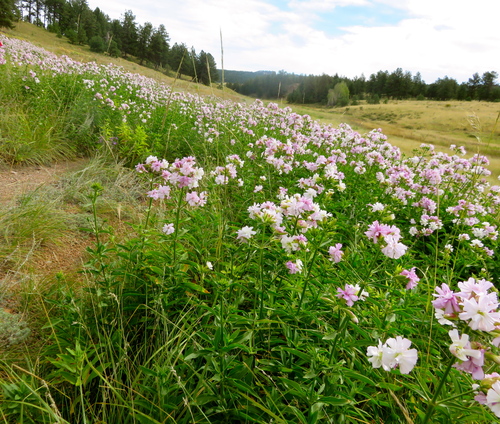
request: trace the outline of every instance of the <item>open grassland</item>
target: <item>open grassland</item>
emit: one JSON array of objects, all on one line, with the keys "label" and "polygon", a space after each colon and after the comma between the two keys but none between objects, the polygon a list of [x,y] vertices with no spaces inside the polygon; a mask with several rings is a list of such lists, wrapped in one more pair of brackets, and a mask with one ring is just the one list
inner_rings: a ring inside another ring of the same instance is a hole
[{"label": "open grassland", "polygon": [[464,146],[469,152],[487,155],[492,163],[491,169],[496,175],[500,174],[500,103],[474,101],[470,102],[460,101],[390,101],[386,104],[371,105],[365,104],[340,108],[327,108],[294,106],[294,110],[300,113],[308,113],[315,119],[334,125],[338,125],[343,122],[347,123],[360,132],[368,131],[374,128],[380,128],[390,138],[391,142],[401,148],[404,152],[409,154],[423,143],[436,145],[440,150],[447,151],[450,145]]},{"label": "open grassland", "polygon": [[346,125],[324,125],[287,107],[258,101],[248,104],[172,91],[170,86],[114,66],[83,63],[56,56],[25,42],[3,37],[0,52],[0,158],[8,165],[0,183],[20,172],[19,163],[45,169],[45,164],[82,156],[64,175],[46,179],[43,186],[27,189],[0,207],[0,418],[6,423],[148,423],[370,424],[493,423],[500,417],[500,361],[499,246],[500,186],[488,183],[487,157],[456,148],[448,154],[425,145],[406,157],[377,129],[361,135]]}]

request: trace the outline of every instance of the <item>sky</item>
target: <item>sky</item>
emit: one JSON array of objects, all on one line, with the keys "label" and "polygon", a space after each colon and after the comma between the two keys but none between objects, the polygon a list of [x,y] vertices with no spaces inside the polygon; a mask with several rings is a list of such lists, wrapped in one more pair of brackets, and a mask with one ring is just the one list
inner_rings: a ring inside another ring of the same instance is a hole
[{"label": "sky", "polygon": [[120,19],[126,10],[132,10],[138,24],[150,22],[156,27],[164,23],[172,44],[178,42],[212,54],[219,68],[246,71],[270,70],[309,75],[337,74],[351,78],[364,74],[366,78],[380,70],[392,72],[398,67],[415,75],[419,71],[425,82],[430,83],[446,76],[465,83],[475,72],[497,71],[500,75],[500,33],[498,19],[500,0],[218,0],[87,0],[91,9],[98,7],[112,19]]}]

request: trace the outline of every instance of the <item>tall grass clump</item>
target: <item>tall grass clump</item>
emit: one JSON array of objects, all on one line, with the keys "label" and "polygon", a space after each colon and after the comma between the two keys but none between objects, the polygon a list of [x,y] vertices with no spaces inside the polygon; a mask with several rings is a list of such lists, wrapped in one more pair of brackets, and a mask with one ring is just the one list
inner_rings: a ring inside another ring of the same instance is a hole
[{"label": "tall grass clump", "polygon": [[17,203],[0,208],[0,226],[1,230],[0,241],[0,268],[5,269],[23,260],[34,251],[37,246],[54,242],[65,232],[64,220],[57,197],[53,197],[54,192],[43,188],[39,189],[21,196]]},{"label": "tall grass clump", "polygon": [[113,159],[133,164],[137,180],[129,190],[141,189],[143,198],[126,232],[102,219],[102,201],[108,190],[94,173],[83,173],[74,191],[84,193],[90,215],[87,229],[94,238],[84,270],[83,294],[61,287],[39,299],[47,312],[43,336],[48,340],[35,361],[29,356],[2,363],[0,407],[5,420],[29,422],[212,423],[369,423],[494,422],[499,415],[500,376],[497,372],[500,319],[497,291],[499,270],[497,265],[499,188],[486,182],[488,159],[455,146],[451,155],[424,144],[407,158],[377,129],[361,136],[345,124],[333,129],[274,104],[257,101],[249,106],[176,93],[115,69],[104,81],[98,72],[84,82],[99,108],[96,147]]}]

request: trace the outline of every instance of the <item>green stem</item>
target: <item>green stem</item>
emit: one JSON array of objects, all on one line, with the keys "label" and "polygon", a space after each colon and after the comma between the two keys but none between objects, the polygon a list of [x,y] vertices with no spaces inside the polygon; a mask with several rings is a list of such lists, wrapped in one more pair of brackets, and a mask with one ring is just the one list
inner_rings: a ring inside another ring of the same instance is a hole
[{"label": "green stem", "polygon": [[441,400],[441,403],[445,403],[455,399],[458,398],[463,397],[463,396],[476,393],[477,391],[473,389],[472,389],[465,392],[461,393],[458,394],[445,399]]},{"label": "green stem", "polygon": [[266,247],[266,238],[265,227],[266,226],[262,225],[261,230],[261,238],[260,251],[259,264],[259,268],[260,290],[261,288],[260,297],[259,320],[263,319],[264,307],[264,294],[265,290],[264,279],[264,251]]},{"label": "green stem", "polygon": [[437,390],[436,390],[432,399],[427,408],[426,414],[422,423],[422,424],[426,424],[428,423],[437,404],[436,402],[442,389],[444,386],[447,377],[453,365],[456,361],[456,357],[452,357],[443,375],[440,380]]},{"label": "green stem", "polygon": [[303,300],[305,296],[306,291],[314,262],[318,253],[319,245],[320,247],[323,240],[324,235],[322,235],[320,239],[318,244],[315,249],[312,257],[310,262],[308,263],[307,272],[306,277],[305,275],[304,281],[303,288],[296,314],[297,317],[299,315],[302,306]]},{"label": "green stem", "polygon": [[184,189],[181,189],[179,193],[179,198],[178,198],[176,214],[175,219],[174,229],[173,252],[173,264],[175,267],[177,252],[177,241],[179,229],[180,215],[181,207],[184,193]]},{"label": "green stem", "polygon": [[341,334],[345,332],[346,325],[348,320],[347,315],[344,315],[341,319],[340,321],[339,328],[335,337],[332,346],[331,350],[332,349],[329,361],[330,366],[335,356],[335,351],[337,343]]}]

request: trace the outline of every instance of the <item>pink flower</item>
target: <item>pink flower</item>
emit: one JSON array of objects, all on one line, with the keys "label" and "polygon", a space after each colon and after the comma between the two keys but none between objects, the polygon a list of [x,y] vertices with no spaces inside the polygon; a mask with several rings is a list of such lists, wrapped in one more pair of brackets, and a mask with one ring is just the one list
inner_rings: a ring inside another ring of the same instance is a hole
[{"label": "pink flower", "polygon": [[387,235],[383,238],[387,244],[382,250],[385,255],[390,258],[397,259],[404,255],[408,248],[405,244],[399,243],[399,236],[393,235]]},{"label": "pink flower", "polygon": [[479,354],[479,358],[470,357],[465,361],[458,364],[454,364],[454,368],[467,373],[471,374],[472,378],[478,380],[483,379],[485,374],[483,369],[484,361],[484,350],[478,350]]},{"label": "pink flower", "polygon": [[341,249],[342,247],[342,243],[338,243],[334,246],[330,246],[329,250],[330,260],[335,261],[333,262],[338,263],[342,260],[342,256],[345,254],[344,253]]},{"label": "pink flower", "polygon": [[198,193],[194,191],[186,193],[186,197],[185,199],[187,203],[191,206],[204,206],[206,203],[207,193],[203,192],[198,195]]},{"label": "pink flower", "polygon": [[353,306],[354,302],[360,300],[364,301],[366,297],[370,296],[367,292],[363,290],[360,294],[361,288],[357,283],[356,285],[346,284],[344,288],[345,289],[337,288],[338,295],[336,295],[339,299],[343,298],[346,302],[347,306]]},{"label": "pink flower", "polygon": [[292,274],[300,273],[301,272],[303,268],[303,264],[301,260],[297,258],[296,262],[289,261],[286,263],[286,267],[289,269],[289,273]]},{"label": "pink flower", "polygon": [[137,172],[142,173],[147,172],[146,168],[145,168],[144,164],[137,164],[135,168]]},{"label": "pink flower", "polygon": [[408,278],[408,282],[405,289],[409,290],[415,288],[420,280],[420,278],[416,275],[415,271],[416,267],[414,267],[409,270],[404,270],[399,274]]},{"label": "pink flower", "polygon": [[443,283],[441,287],[436,287],[435,291],[439,294],[433,294],[433,296],[437,298],[432,302],[433,306],[437,309],[443,309],[445,314],[452,314],[455,312],[459,312],[460,308],[458,302],[458,298],[457,294],[452,291],[446,283]]},{"label": "pink flower", "polygon": [[174,233],[175,230],[174,225],[173,223],[169,223],[164,225],[162,230],[166,235],[170,235],[170,234]]},{"label": "pink flower", "polygon": [[162,186],[160,185],[157,190],[158,196],[161,199],[165,199],[163,198],[169,199],[170,197],[170,193],[171,189],[170,186]]},{"label": "pink flower", "polygon": [[389,226],[385,224],[381,224],[377,221],[374,221],[369,227],[365,234],[367,237],[372,239],[373,243],[377,244],[379,239],[383,236],[384,238],[389,235],[397,236],[398,240],[400,237],[400,231],[397,227],[393,226]]}]

